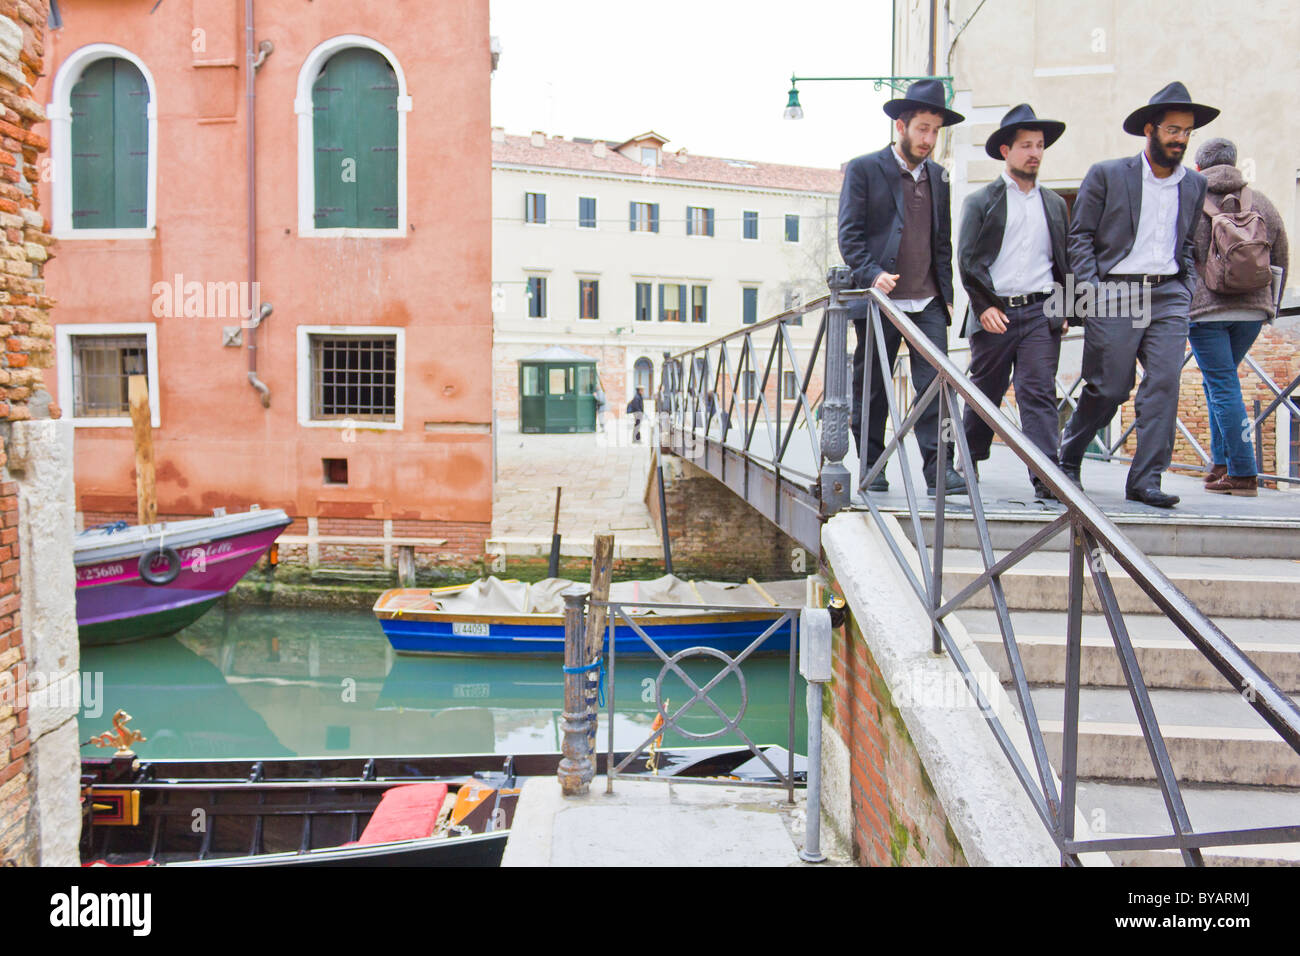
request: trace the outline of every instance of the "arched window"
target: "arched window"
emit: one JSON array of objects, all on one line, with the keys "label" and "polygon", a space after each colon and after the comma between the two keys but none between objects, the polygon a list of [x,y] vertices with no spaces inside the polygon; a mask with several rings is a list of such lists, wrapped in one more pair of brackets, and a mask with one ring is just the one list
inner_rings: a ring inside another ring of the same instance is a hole
[{"label": "arched window", "polygon": [[653,366],[651,360],[645,357],[639,357],[634,364],[634,390],[640,388],[645,399],[649,400],[653,395]]},{"label": "arched window", "polygon": [[295,109],[299,117],[299,223],[301,235],[397,236],[405,234],[405,113],[411,108],[401,71],[388,49],[363,36],[343,36],[323,43],[309,55],[300,74]]},{"label": "arched window", "polygon": [[152,77],[139,59],[122,48],[106,44],[94,44],[77,50],[62,63],[54,82],[54,102],[49,105],[52,138],[53,234],[62,238],[135,238],[152,236],[155,221],[154,202],[156,191],[156,105]]}]

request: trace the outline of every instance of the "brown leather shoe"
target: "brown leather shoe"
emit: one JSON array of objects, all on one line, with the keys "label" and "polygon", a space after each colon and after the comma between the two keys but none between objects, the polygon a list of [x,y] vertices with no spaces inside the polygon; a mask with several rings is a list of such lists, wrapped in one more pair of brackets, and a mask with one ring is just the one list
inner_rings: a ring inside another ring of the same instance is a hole
[{"label": "brown leather shoe", "polygon": [[1205,490],[1212,493],[1251,497],[1258,496],[1258,484],[1257,475],[1236,477],[1226,476],[1215,482],[1206,485]]},{"label": "brown leather shoe", "polygon": [[1206,486],[1227,476],[1227,465],[1214,464],[1210,470],[1203,475],[1203,480]]}]

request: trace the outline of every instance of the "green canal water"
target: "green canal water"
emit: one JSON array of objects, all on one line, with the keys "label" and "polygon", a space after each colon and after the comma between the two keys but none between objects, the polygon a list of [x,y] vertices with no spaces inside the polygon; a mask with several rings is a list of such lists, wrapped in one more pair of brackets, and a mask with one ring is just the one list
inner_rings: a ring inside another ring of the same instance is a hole
[{"label": "green canal water", "polygon": [[[406,657],[395,655],[371,612],[219,606],[177,636],[81,650],[82,682],[102,680],[102,693],[84,697],[79,726],[81,740],[109,729],[111,715],[119,708],[133,715],[131,726],[149,738],[133,747],[142,758],[183,758],[553,752],[561,749],[563,678],[560,659]],[[791,696],[788,656],[749,657],[742,666],[749,699],[738,727],[755,743],[787,745]],[[648,737],[655,712],[653,686],[663,664],[656,658],[619,657],[614,730],[616,749],[634,749]],[[680,721],[686,731],[703,736],[723,728],[722,719],[703,702],[697,702]],[[709,693],[711,698],[732,719],[741,710],[741,687],[733,672]],[[805,684],[795,673],[795,752],[806,751]],[[722,736],[701,741],[669,733],[664,746],[743,746],[735,731]],[[686,672],[701,686],[718,674],[721,664],[708,658],[684,662]],[[693,696],[671,672],[663,681],[671,712]],[[609,741],[606,712],[601,712],[598,745],[603,750]],[[104,755],[107,751],[85,746],[83,755]]]}]

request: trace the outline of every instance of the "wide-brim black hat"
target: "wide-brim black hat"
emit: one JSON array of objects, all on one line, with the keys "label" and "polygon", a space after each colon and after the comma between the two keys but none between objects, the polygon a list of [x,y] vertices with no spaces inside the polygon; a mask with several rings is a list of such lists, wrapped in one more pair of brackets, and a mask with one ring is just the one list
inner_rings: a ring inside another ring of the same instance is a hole
[{"label": "wide-brim black hat", "polygon": [[985,152],[994,160],[1002,160],[999,147],[1011,144],[1018,129],[1033,129],[1041,131],[1044,137],[1044,148],[1050,147],[1063,133],[1066,127],[1064,122],[1037,118],[1030,104],[1020,104],[1009,111],[1002,118],[1000,128],[988,137],[985,144]]},{"label": "wide-brim black hat", "polygon": [[911,83],[903,97],[894,99],[883,104],[883,111],[894,120],[904,112],[911,110],[921,110],[941,114],[944,126],[952,126],[960,123],[966,119],[963,115],[947,108],[944,87],[940,80],[927,78]]},{"label": "wide-brim black hat", "polygon": [[1123,126],[1124,131],[1133,135],[1145,135],[1144,128],[1151,118],[1167,110],[1183,110],[1192,112],[1194,117],[1194,127],[1199,128],[1207,124],[1220,114],[1219,109],[1193,102],[1185,86],[1180,82],[1174,81],[1155,94],[1146,105],[1132,112],[1125,120]]}]

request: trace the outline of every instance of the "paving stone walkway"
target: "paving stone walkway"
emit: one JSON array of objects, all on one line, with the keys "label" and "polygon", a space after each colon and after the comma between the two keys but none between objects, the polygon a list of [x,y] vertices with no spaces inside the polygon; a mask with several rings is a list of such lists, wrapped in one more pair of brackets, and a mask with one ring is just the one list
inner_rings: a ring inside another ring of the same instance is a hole
[{"label": "paving stone walkway", "polygon": [[536,546],[549,550],[557,486],[562,488],[559,525],[563,554],[589,554],[594,533],[614,533],[617,546],[628,556],[627,548],[650,549],[649,557],[658,553],[659,540],[643,500],[651,461],[651,428],[643,424],[641,444],[632,444],[630,426],[611,422],[609,432],[566,435],[521,434],[515,421],[499,422],[493,514],[493,540],[506,543],[511,554],[528,553]]}]

